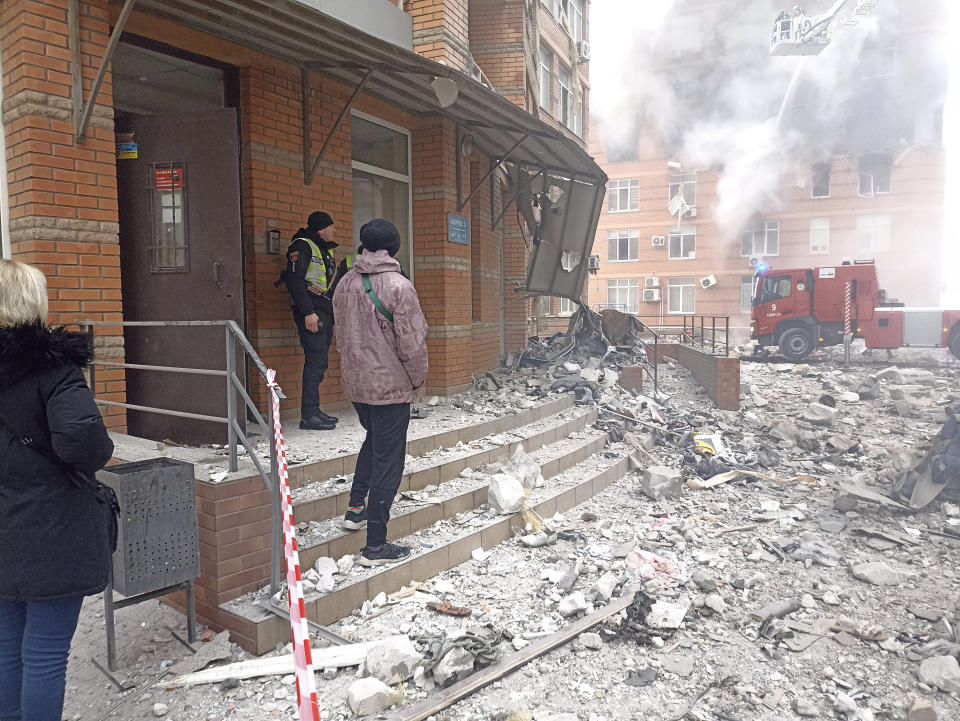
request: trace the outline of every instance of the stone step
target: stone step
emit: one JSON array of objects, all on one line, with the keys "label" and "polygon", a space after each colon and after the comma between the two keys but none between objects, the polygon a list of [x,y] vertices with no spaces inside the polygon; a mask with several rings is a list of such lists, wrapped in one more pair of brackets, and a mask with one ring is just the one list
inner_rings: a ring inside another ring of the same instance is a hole
[{"label": "stone step", "polygon": [[[470,478],[444,484],[455,488],[441,487],[438,497],[439,503],[422,505],[404,504],[401,498],[395,504],[388,527],[389,540],[393,541],[426,528],[442,520],[450,520],[460,513],[478,508],[488,502],[488,480]],[[298,544],[301,567],[304,571],[313,566],[318,558],[327,556],[336,560],[345,555],[357,554],[364,548],[365,532],[344,531],[340,525],[342,514],[330,519],[316,534],[298,534]],[[541,472],[545,479],[551,479],[602,450],[606,444],[607,437],[604,431],[589,430],[579,434],[584,438],[564,438],[530,455],[541,465]]]},{"label": "stone step", "polygon": [[[472,552],[478,548],[489,549],[523,531],[523,521],[520,514],[501,516],[478,512],[472,519],[463,519],[454,528],[454,522],[441,522],[397,541],[412,548],[412,555],[403,562],[386,568],[370,569],[355,567],[345,579],[340,575],[337,587],[328,594],[308,593],[305,600],[306,617],[312,622],[327,625],[348,615],[381,592],[392,593],[415,580],[424,581],[471,558]],[[630,471],[627,453],[604,450],[590,456],[552,479],[531,495],[530,507],[545,519],[566,512],[593,497]],[[226,625],[232,630],[234,640],[253,653],[262,654],[279,644],[288,642],[290,633],[289,622],[266,609],[269,599],[264,593],[255,598],[248,596],[221,605]]]},{"label": "stone step", "polygon": [[[422,437],[408,440],[406,454],[417,458],[435,449],[455,446],[459,442],[468,443],[484,437],[499,433],[505,433],[554,415],[574,405],[575,395],[569,392],[535,407],[517,413]],[[356,463],[357,453],[337,455],[315,463],[305,463],[292,466],[287,470],[292,490],[315,482],[352,473]]]},{"label": "stone step", "polygon": [[[488,444],[489,448],[479,450],[466,446],[462,449],[451,449],[437,460],[423,459],[428,464],[416,463],[410,465],[423,466],[404,474],[399,491],[417,491],[431,485],[437,485],[454,480],[467,468],[477,469],[493,462],[505,455],[512,455],[521,443],[528,453],[556,442],[595,423],[598,416],[597,408],[576,407],[568,409],[502,434],[504,442]],[[348,483],[337,483],[331,479],[323,479],[293,490],[294,516],[296,523],[324,520],[343,516],[348,508],[350,488]]]}]

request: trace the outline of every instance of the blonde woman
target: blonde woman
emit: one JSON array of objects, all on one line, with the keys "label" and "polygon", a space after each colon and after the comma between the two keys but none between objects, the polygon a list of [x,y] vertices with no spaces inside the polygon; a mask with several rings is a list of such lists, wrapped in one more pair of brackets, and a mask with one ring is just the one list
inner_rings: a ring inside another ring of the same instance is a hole
[{"label": "blonde woman", "polygon": [[111,457],[113,447],[81,369],[92,359],[85,335],[47,326],[47,291],[45,277],[39,270],[21,263],[0,259],[0,721],[61,721],[67,660],[83,597],[101,592],[107,584],[111,554],[109,534],[110,510],[83,479],[90,479]]}]

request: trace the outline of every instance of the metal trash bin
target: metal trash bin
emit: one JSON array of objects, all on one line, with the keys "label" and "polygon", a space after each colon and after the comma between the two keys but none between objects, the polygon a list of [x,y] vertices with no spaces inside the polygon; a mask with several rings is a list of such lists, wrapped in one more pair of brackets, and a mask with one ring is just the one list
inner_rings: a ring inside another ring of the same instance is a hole
[{"label": "metal trash bin", "polygon": [[[107,635],[108,666],[111,671],[116,670],[116,649],[113,618],[114,610],[182,590],[186,591],[188,633],[190,642],[195,641],[194,578],[200,575],[198,528],[193,464],[162,457],[106,467],[97,473],[97,479],[115,491],[120,507],[117,546],[112,559],[112,578],[104,593],[105,618]],[[113,596],[114,588],[126,598],[116,600]]]},{"label": "metal trash bin", "polygon": [[126,597],[163,588],[192,579],[200,574],[194,468],[192,464],[168,458],[157,458],[111,466],[99,471],[96,478],[115,490],[121,511],[118,527],[117,548],[113,556],[113,588]]}]

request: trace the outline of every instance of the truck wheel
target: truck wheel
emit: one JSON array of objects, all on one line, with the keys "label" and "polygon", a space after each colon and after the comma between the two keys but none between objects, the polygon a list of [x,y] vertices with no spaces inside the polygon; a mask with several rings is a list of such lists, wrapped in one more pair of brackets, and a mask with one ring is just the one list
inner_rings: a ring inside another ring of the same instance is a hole
[{"label": "truck wheel", "polygon": [[811,334],[807,329],[801,328],[790,328],[781,335],[779,343],[779,347],[782,355],[792,362],[800,362],[812,352],[813,348],[813,339]]},{"label": "truck wheel", "polygon": [[960,358],[960,324],[952,330],[949,341],[949,348],[955,357]]}]

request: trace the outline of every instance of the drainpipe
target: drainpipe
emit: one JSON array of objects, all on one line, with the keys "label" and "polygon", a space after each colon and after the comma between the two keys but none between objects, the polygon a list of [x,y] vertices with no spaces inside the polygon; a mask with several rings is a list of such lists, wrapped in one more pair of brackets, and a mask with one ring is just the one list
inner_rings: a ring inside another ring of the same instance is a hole
[{"label": "drainpipe", "polygon": [[[11,258],[11,246],[9,226],[9,202],[5,134],[5,129],[2,117],[2,111],[0,111],[0,258]],[[2,62],[0,62],[0,108],[2,108],[3,98],[3,80]]]}]

